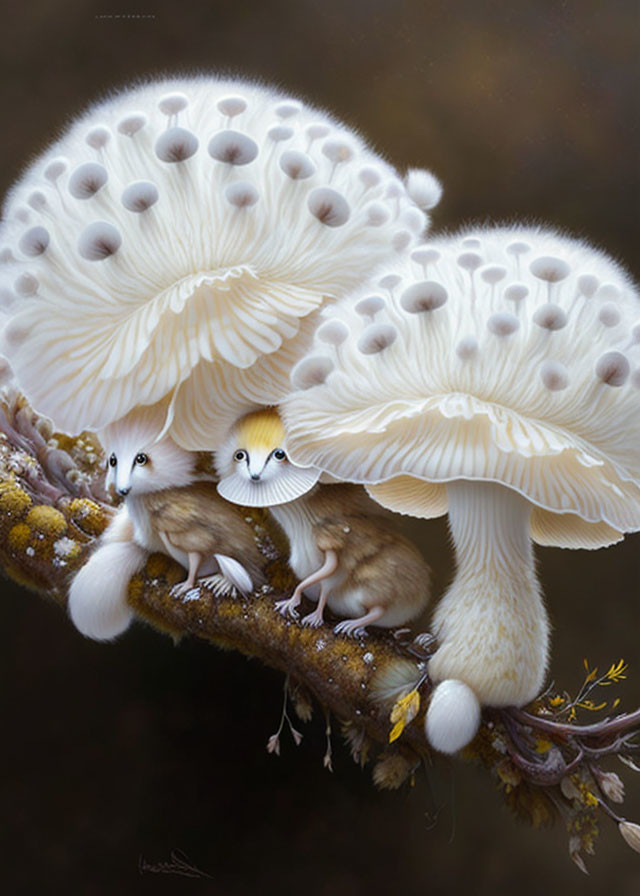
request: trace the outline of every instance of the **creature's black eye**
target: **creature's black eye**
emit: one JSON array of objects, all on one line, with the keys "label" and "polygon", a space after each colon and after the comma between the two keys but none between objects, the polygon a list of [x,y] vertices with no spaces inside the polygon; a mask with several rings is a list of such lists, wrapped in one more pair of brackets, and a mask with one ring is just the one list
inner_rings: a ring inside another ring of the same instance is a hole
[{"label": "creature's black eye", "polygon": [[140,465],[145,465],[148,461],[148,457],[146,454],[142,453],[138,453],[135,458],[135,464]]},{"label": "creature's black eye", "polygon": [[113,452],[109,458],[108,462],[110,467],[115,467],[117,464],[117,460],[116,456]]},{"label": "creature's black eye", "polygon": [[235,452],[234,457],[234,461],[239,462],[240,462],[246,459],[247,455],[246,451],[242,450],[239,450]]},{"label": "creature's black eye", "polygon": [[282,449],[276,449],[273,453],[273,457],[278,461],[282,461],[286,459],[286,452]]}]

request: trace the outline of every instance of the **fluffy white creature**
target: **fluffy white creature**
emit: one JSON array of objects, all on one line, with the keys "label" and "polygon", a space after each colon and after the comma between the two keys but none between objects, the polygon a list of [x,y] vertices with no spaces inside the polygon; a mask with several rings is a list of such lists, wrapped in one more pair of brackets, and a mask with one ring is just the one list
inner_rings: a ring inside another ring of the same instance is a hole
[{"label": "fluffy white creature", "polygon": [[535,572],[532,542],[576,549],[607,546],[640,529],[640,298],[625,272],[606,255],[579,241],[539,229],[518,227],[467,231],[435,239],[411,252],[380,275],[376,289],[357,292],[334,307],[317,333],[313,348],[291,374],[297,390],[283,405],[290,454],[294,462],[313,465],[344,480],[365,483],[372,497],[394,511],[427,518],[447,513],[456,549],[457,576],[436,609],[432,628],[440,644],[428,667],[433,682],[462,682],[466,687],[437,688],[427,722],[428,735],[436,748],[453,752],[472,736],[480,712],[472,711],[470,693],[480,706],[524,705],[536,696],[542,685],[547,665],[549,628]]},{"label": "fluffy white creature", "polygon": [[83,634],[97,640],[111,639],[122,633],[134,618],[127,602],[127,589],[131,577],[142,568],[151,551],[167,553],[188,570],[186,579],[173,588],[172,593],[177,599],[202,584],[217,594],[231,593],[235,589],[246,595],[263,582],[262,560],[251,533],[238,512],[219,496],[212,481],[198,478],[195,453],[186,451],[161,432],[164,416],[162,408],[137,409],[100,433],[107,455],[107,482],[124,500],[124,504],[101,539],[98,548],[72,581],[69,596],[69,610],[72,621]]},{"label": "fluffy white creature", "polygon": [[352,131],[329,115],[275,89],[258,84],[207,76],[161,80],[119,91],[78,118],[65,135],[31,165],[6,198],[0,232],[0,301],[10,319],[0,344],[32,406],[70,433],[106,427],[138,405],[152,405],[172,395],[168,416],[173,439],[187,449],[212,449],[237,417],[257,405],[277,403],[287,389],[290,368],[307,346],[317,310],[367,279],[372,270],[419,239],[428,222],[427,210],[439,200],[440,186],[430,173],[411,172],[406,187],[393,169]]},{"label": "fluffy white creature", "polygon": [[335,633],[351,636],[361,636],[369,625],[387,627],[401,626],[416,618],[426,606],[430,593],[430,570],[414,545],[398,534],[387,515],[356,486],[343,484],[318,485],[319,469],[297,467],[287,457],[284,427],[276,410],[270,409],[247,414],[236,424],[216,455],[216,464],[221,478],[217,489],[225,498],[244,505],[267,507],[283,529],[289,541],[289,566],[300,580],[292,595],[276,604],[282,615],[296,617],[303,595],[317,601],[317,608],[301,620],[303,625],[316,627],[323,623],[325,607],[346,618],[335,626]]}]

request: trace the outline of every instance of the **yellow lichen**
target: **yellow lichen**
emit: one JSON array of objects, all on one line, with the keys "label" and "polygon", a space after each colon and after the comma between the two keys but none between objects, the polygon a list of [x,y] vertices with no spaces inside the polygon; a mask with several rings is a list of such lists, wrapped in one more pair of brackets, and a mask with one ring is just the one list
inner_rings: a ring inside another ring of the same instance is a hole
[{"label": "yellow lichen", "polygon": [[97,536],[101,534],[104,530],[108,521],[108,517],[101,505],[96,502],[86,498],[79,498],[72,501],[70,505],[70,511],[72,519],[76,522],[81,529],[90,534]]},{"label": "yellow lichen", "polygon": [[128,587],[128,596],[130,600],[134,601],[139,599],[143,596],[145,589],[144,579],[140,576],[134,576],[130,581]]},{"label": "yellow lichen", "polygon": [[24,523],[18,523],[12,527],[8,534],[8,543],[12,550],[19,551],[24,551],[28,546],[30,542],[32,534],[30,527]]},{"label": "yellow lichen", "polygon": [[58,536],[65,532],[67,527],[67,523],[64,516],[61,512],[50,506],[44,505],[38,505],[30,510],[25,521],[36,530],[44,534]]},{"label": "yellow lichen", "polygon": [[3,513],[10,514],[22,514],[31,503],[31,499],[28,494],[11,481],[4,481],[0,483],[0,509]]},{"label": "yellow lichen", "polygon": [[153,579],[165,575],[170,565],[170,560],[166,555],[159,553],[150,555],[146,565],[146,572],[149,577]]}]

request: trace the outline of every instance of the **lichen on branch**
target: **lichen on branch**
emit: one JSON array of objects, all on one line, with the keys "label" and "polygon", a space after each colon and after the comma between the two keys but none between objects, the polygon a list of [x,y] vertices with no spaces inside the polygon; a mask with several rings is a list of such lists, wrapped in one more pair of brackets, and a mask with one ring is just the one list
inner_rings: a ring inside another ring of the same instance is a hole
[{"label": "lichen on branch", "polygon": [[[362,640],[336,635],[329,624],[313,630],[281,615],[274,608],[275,601],[290,594],[296,583],[286,563],[286,542],[266,511],[238,508],[263,557],[267,585],[249,597],[215,596],[204,587],[179,598],[171,596],[171,587],[184,578],[184,570],[167,555],[151,554],[143,570],[130,583],[128,599],[138,617],[175,638],[193,635],[257,658],[286,675],[284,721],[289,701],[303,722],[309,720],[312,697],[329,717],[338,719],[356,762],[372,762],[375,785],[393,790],[412,780],[430,753],[424,731],[424,715],[432,688],[425,669],[435,644],[412,642],[406,632],[375,631]],[[486,768],[511,808],[536,827],[547,824],[560,814],[568,825],[571,857],[584,870],[583,853],[592,853],[602,817],[613,818],[626,842],[640,852],[640,829],[614,812],[609,804],[622,802],[625,790],[618,775],[602,770],[602,760],[613,755],[638,772],[640,712],[616,715],[590,725],[578,725],[578,712],[604,709],[592,698],[594,689],[619,682],[627,668],[615,663],[602,677],[588,669],[585,685],[573,701],[568,694],[546,692],[526,710],[487,710],[478,736],[462,755]],[[64,610],[70,579],[86,560],[113,515],[113,506],[103,487],[104,467],[100,446],[91,434],[73,438],[54,432],[50,422],[34,413],[19,394],[7,387],[0,397],[0,559],[6,575],[30,589],[54,599]],[[280,748],[276,737],[269,741],[272,752]]]}]

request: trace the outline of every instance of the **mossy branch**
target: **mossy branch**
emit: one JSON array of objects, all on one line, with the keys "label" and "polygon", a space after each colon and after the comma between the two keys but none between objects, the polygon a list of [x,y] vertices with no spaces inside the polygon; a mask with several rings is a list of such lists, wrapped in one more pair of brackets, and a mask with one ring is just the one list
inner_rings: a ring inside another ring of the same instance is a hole
[{"label": "mossy branch", "polygon": [[[184,578],[184,570],[166,555],[152,554],[142,572],[130,582],[129,600],[138,617],[175,638],[193,635],[258,658],[287,675],[287,693],[302,720],[310,717],[310,695],[341,723],[355,760],[363,764],[372,759],[374,781],[381,788],[395,788],[411,780],[429,754],[423,723],[431,686],[425,670],[432,647],[416,645],[404,632],[374,632],[361,641],[335,635],[329,624],[314,630],[282,617],[273,607],[276,599],[289,595],[296,584],[284,559],[287,545],[265,511],[240,510],[263,555],[268,585],[248,598],[217,597],[204,588],[181,599],[170,596],[171,587]],[[49,597],[65,608],[70,577],[82,566],[114,511],[103,486],[103,457],[93,436],[73,438],[53,432],[50,423],[34,413],[19,395],[6,389],[0,400],[0,558],[4,572],[18,583]],[[640,849],[640,829],[616,815],[608,803],[621,801],[624,789],[617,775],[600,770],[601,759],[616,755],[633,769],[640,726],[640,710],[587,726],[575,725],[575,708],[586,703],[546,693],[527,710],[486,711],[480,733],[463,755],[482,764],[496,781],[511,808],[537,826],[548,823],[560,813],[569,824],[571,857],[583,868],[582,852],[592,852],[601,815],[615,819],[629,844]],[[269,746],[277,750],[277,737]]]}]

